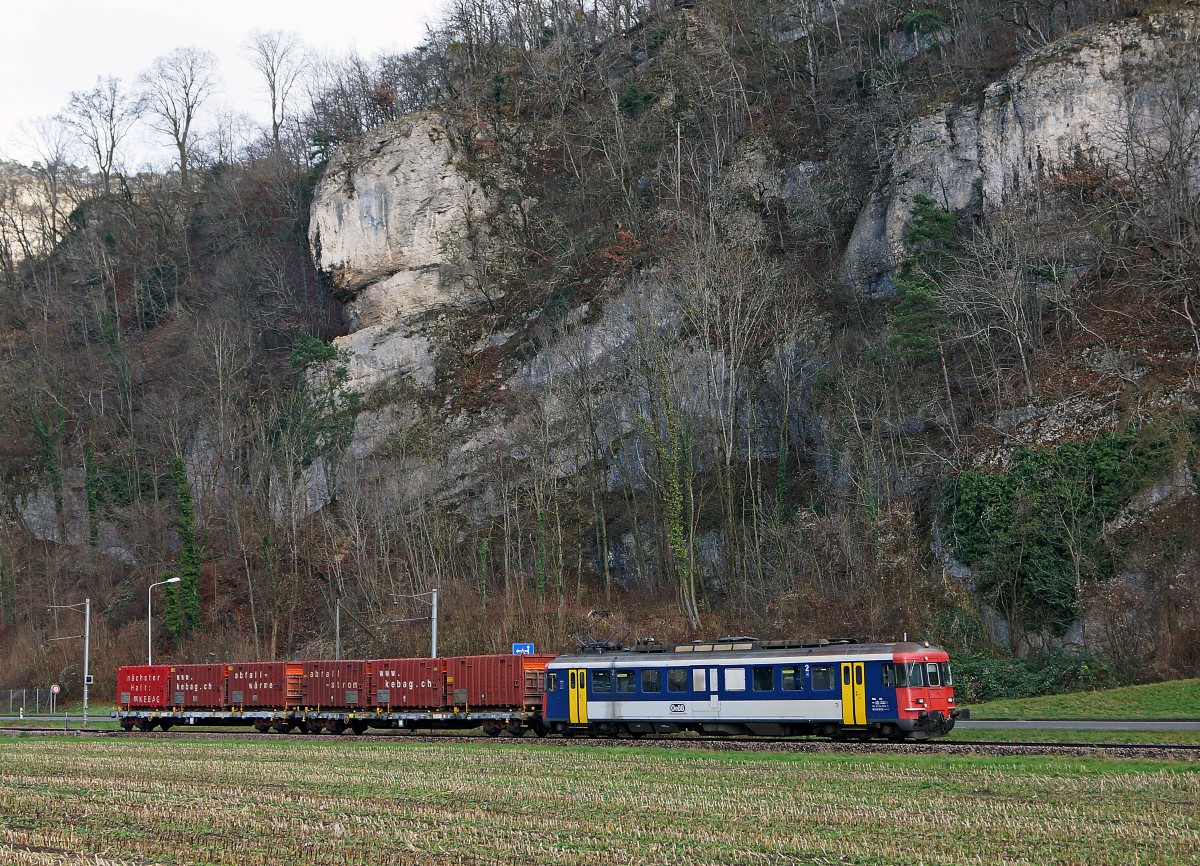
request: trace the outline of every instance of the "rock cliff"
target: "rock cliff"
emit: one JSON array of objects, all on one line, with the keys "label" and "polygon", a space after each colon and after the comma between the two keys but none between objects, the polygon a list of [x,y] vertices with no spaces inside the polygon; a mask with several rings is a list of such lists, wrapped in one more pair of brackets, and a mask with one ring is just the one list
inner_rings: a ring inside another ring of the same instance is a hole
[{"label": "rock cliff", "polygon": [[424,314],[463,300],[462,267],[474,257],[486,214],[486,201],[479,184],[461,170],[451,128],[437,112],[420,113],[372,131],[368,136],[342,148],[332,157],[317,188],[311,210],[310,241],[316,265],[337,298],[346,304],[346,316],[352,332],[337,343],[350,354],[350,386],[362,392],[405,376],[422,388],[432,384],[434,373],[431,338],[417,323]]},{"label": "rock cliff", "polygon": [[1085,30],[1027,55],[1011,72],[985,90],[978,104],[947,104],[911,125],[898,137],[887,171],[859,217],[846,252],[843,274],[853,286],[873,294],[890,293],[892,272],[904,252],[904,240],[915,196],[925,195],[958,214],[975,217],[1035,188],[1039,182],[1074,163],[1124,163],[1134,139],[1154,136],[1161,123],[1160,106],[1161,70],[1175,60],[1193,56],[1200,38],[1200,16],[1190,12],[1149,16]]}]

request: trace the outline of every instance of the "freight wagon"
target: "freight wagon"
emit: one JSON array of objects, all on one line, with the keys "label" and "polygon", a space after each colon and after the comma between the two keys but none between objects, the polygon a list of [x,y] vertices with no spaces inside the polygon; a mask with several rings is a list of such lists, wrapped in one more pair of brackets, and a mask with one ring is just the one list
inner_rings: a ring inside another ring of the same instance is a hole
[{"label": "freight wagon", "polygon": [[125,730],[169,729],[176,725],[251,725],[260,731],[319,733],[323,731],[361,733],[370,728],[466,729],[482,726],[487,733],[521,735],[532,729],[540,734],[546,665],[554,655],[486,655],[445,658],[233,663],[221,665],[163,665],[122,667],[119,672],[115,716]]}]

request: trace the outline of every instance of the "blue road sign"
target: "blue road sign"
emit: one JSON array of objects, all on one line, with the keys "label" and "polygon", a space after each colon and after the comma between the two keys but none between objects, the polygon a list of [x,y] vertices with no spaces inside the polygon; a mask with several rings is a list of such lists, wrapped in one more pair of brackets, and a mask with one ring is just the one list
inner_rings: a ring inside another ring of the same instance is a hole
[{"label": "blue road sign", "polygon": [[534,643],[512,643],[512,654],[517,655],[530,655],[534,654]]}]

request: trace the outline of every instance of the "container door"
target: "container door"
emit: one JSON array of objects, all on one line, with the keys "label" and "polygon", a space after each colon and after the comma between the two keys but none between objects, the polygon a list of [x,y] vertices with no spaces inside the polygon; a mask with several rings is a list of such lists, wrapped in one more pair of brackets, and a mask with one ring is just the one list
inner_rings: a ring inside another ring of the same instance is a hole
[{"label": "container door", "polygon": [[306,678],[303,664],[287,664],[286,669],[286,705],[291,706],[299,705],[304,702],[305,692],[304,682]]},{"label": "container door", "polygon": [[865,675],[865,664],[861,662],[841,664],[843,725],[866,725]]},{"label": "container door", "polygon": [[587,704],[587,669],[571,669],[568,674],[569,690],[569,716],[571,724],[584,724],[588,723]]}]

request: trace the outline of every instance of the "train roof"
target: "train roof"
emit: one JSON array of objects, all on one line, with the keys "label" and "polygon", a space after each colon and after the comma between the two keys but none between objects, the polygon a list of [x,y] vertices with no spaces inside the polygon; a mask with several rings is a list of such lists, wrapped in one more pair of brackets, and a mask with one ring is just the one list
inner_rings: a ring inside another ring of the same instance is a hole
[{"label": "train roof", "polygon": [[668,656],[673,660],[701,657],[710,658],[727,654],[741,656],[748,653],[781,657],[808,656],[820,657],[845,656],[876,656],[881,654],[941,652],[939,647],[910,641],[865,643],[849,639],[760,640],[750,637],[733,637],[684,644],[642,640],[627,648],[605,643],[583,645],[578,652],[558,656],[557,663],[566,660],[593,661],[603,658],[608,660],[649,661],[661,656]]}]

